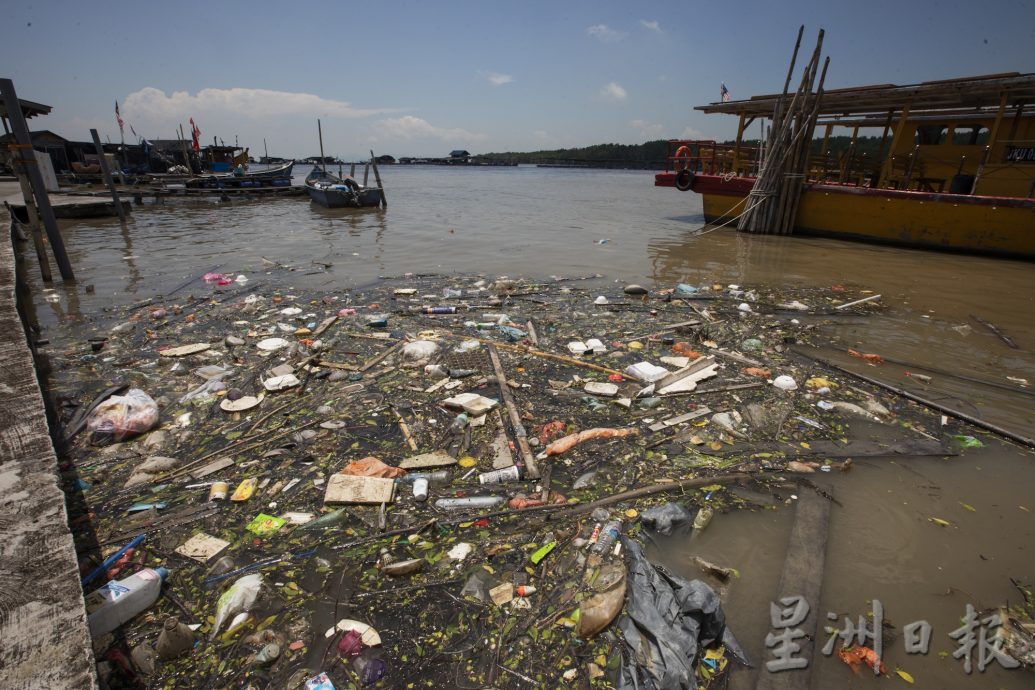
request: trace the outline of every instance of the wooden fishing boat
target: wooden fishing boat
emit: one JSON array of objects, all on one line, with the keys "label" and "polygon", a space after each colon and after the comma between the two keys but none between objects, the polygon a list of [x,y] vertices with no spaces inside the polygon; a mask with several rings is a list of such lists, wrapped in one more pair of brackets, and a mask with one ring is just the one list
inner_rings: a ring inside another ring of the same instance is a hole
[{"label": "wooden fishing boat", "polygon": [[[1035,259],[1035,108],[1035,73],[1005,73],[900,86],[888,84],[805,93],[801,100],[815,116],[800,132],[806,137],[797,169],[780,173],[801,178],[800,195],[784,210],[793,234],[822,236],[912,247]],[[698,106],[698,111],[739,115],[738,136],[733,144],[696,140],[670,140],[667,168],[655,176],[655,185],[696,192],[702,195],[705,220],[710,223],[734,223],[769,193],[757,184],[768,166],[776,166],[772,136],[764,147],[744,136],[754,122],[775,122],[793,94],[783,93]],[[834,153],[830,135],[837,128],[848,129],[847,147]],[[873,138],[860,138],[860,131],[874,132]]]},{"label": "wooden fishing boat", "polygon": [[382,202],[382,190],[376,187],[365,187],[360,185],[351,178],[343,179],[316,166],[305,180],[304,185],[309,194],[312,201],[329,208],[354,207],[352,208],[380,206]]}]

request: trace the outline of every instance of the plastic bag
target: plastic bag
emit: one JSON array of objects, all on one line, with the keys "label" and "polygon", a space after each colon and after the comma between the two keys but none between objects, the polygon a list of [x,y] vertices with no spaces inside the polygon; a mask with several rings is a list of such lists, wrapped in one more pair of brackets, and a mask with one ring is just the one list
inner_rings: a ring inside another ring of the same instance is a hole
[{"label": "plastic bag", "polygon": [[257,573],[241,577],[219,597],[214,625],[210,638],[214,638],[220,629],[223,623],[237,614],[249,611],[256,601],[262,585],[262,574]]},{"label": "plastic bag", "polygon": [[689,526],[693,518],[693,514],[680,505],[672,502],[650,508],[641,513],[640,520],[644,527],[653,530],[662,535],[667,536],[671,534],[674,528]]},{"label": "plastic bag", "polygon": [[725,625],[725,617],[718,595],[706,584],[699,580],[690,581],[669,574],[648,561],[636,541],[622,538],[627,555],[628,583],[626,611],[619,622],[627,648],[618,684],[619,690],[692,690],[698,687],[694,672],[699,657],[704,655],[706,647],[723,643],[737,661],[748,663],[740,646]]},{"label": "plastic bag", "polygon": [[405,344],[402,349],[402,355],[407,361],[414,362],[421,362],[427,360],[435,354],[439,348],[438,344],[432,341],[426,340],[419,340]]},{"label": "plastic bag", "polygon": [[92,412],[86,427],[91,433],[91,442],[97,445],[104,445],[114,442],[120,442],[130,437],[148,431],[158,423],[159,413],[157,403],[145,392],[136,388],[131,388],[122,396],[113,396],[104,401]]}]

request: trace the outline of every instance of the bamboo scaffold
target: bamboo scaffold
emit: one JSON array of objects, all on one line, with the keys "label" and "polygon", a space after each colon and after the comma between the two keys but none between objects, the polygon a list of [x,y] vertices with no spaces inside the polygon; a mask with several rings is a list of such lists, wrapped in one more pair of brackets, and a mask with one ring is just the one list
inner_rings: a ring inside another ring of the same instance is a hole
[{"label": "bamboo scaffold", "polygon": [[814,51],[803,72],[798,88],[787,104],[788,91],[793,74],[804,26],[799,31],[783,92],[775,105],[765,149],[766,155],[749,197],[748,207],[739,219],[738,230],[761,234],[789,234],[793,229],[801,192],[809,167],[809,152],[819,111],[829,59],[824,60],[820,71],[820,61],[824,32],[820,29]]}]

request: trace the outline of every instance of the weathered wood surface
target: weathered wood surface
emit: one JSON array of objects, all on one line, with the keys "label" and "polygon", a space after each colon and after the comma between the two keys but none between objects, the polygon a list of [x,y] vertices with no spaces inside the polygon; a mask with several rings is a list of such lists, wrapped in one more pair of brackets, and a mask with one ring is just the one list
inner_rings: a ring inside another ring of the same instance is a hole
[{"label": "weathered wood surface", "polygon": [[[113,216],[117,215],[112,198],[96,198],[78,195],[57,193],[48,194],[55,218],[62,219]],[[7,201],[15,212],[20,215],[25,213],[25,203],[23,199],[17,182],[0,181],[0,206],[3,201]],[[3,223],[4,242],[6,245],[6,235],[9,224],[5,213]],[[128,201],[122,200],[123,211],[129,211],[131,207]],[[28,219],[22,216],[23,223]]]},{"label": "weathered wood surface", "polygon": [[0,223],[6,236],[0,242],[0,372],[0,688],[96,688],[93,657],[72,537],[69,529],[63,493],[58,484],[57,461],[49,435],[42,397],[23,327],[16,310],[14,254],[9,237],[10,218],[0,206]]},{"label": "weathered wood surface", "polygon": [[[772,601],[782,608],[780,598],[802,596],[809,605],[809,612],[804,621],[791,627],[806,634],[795,641],[802,646],[795,658],[809,660],[806,668],[770,672],[765,666],[766,662],[776,659],[768,648],[764,657],[760,660],[756,690],[789,690],[806,689],[810,687],[811,671],[817,660],[816,634],[822,613],[819,608],[825,565],[826,549],[831,507],[831,501],[805,486],[799,486],[795,518],[788,545],[778,591]],[[784,631],[773,628],[772,634],[778,635]]]}]

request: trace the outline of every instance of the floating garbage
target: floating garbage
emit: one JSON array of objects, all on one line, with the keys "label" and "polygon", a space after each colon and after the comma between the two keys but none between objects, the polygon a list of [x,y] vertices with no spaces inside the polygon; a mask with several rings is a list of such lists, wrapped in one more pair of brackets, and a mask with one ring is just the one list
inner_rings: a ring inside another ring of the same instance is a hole
[{"label": "floating garbage", "polygon": [[[82,496],[68,505],[88,572],[143,534],[150,535],[100,570],[94,588],[139,568],[176,566],[164,598],[155,597],[146,616],[131,616],[103,650],[130,656],[129,639],[145,658],[150,642],[161,641],[155,677],[184,686],[201,677],[216,688],[265,679],[286,687],[402,686],[416,679],[440,686],[554,685],[617,674],[649,688],[648,680],[696,674],[699,686],[722,674],[732,656],[722,625],[718,594],[687,583],[688,603],[659,623],[649,611],[673,582],[642,561],[637,539],[682,540],[744,505],[732,491],[750,489],[778,508],[789,493],[783,478],[797,471],[824,472],[816,456],[849,434],[849,416],[880,416],[886,433],[917,442],[917,430],[940,428],[908,404],[823,366],[800,363],[786,349],[809,342],[814,330],[767,317],[779,305],[828,304],[825,294],[712,285],[622,289],[636,299],[614,300],[614,283],[579,284],[561,277],[538,283],[513,278],[400,276],[370,287],[311,293],[279,287],[221,289],[219,294],[115,310],[94,336],[118,332],[95,350],[83,333],[61,345],[70,354],[56,371],[53,386],[63,424],[91,430],[68,441]],[[103,415],[131,394],[110,387],[124,381],[151,400],[110,426],[106,450],[88,442]],[[805,382],[796,396],[778,390],[787,379]],[[768,318],[739,317],[741,302]],[[350,617],[330,627],[335,606]]]}]

